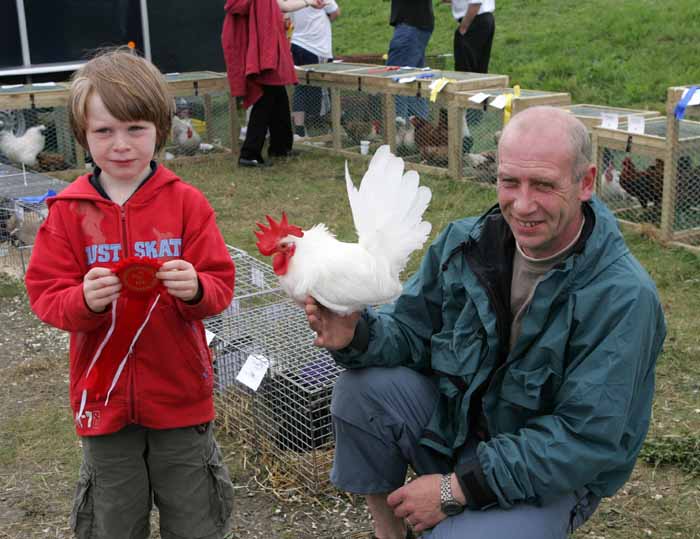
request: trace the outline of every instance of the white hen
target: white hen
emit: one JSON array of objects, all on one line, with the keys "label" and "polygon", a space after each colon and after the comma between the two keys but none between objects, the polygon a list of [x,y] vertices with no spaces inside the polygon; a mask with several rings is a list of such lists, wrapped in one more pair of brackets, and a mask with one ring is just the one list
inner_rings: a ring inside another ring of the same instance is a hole
[{"label": "white hen", "polygon": [[174,115],[172,125],[172,136],[176,146],[176,151],[183,154],[192,155],[198,150],[201,142],[201,137],[192,126],[191,119],[184,119]]},{"label": "white hen", "polygon": [[44,125],[39,125],[27,129],[25,133],[20,136],[15,136],[11,131],[4,131],[0,133],[0,149],[9,160],[14,163],[21,164],[23,171],[24,183],[26,186],[26,171],[25,166],[34,167],[37,163],[37,156],[43,149],[45,145],[45,136],[42,132],[46,129]]},{"label": "white hen", "polygon": [[301,303],[310,295],[327,308],[339,314],[346,314],[360,310],[371,304],[380,304],[392,301],[400,295],[402,288],[399,277],[413,251],[422,247],[431,231],[431,224],[421,220],[431,198],[431,191],[427,186],[419,186],[419,174],[413,170],[405,173],[403,160],[390,153],[389,146],[380,146],[373,157],[358,189],[353,184],[346,165],[346,184],[354,222],[358,237],[358,243],[339,242],[324,224],[319,224],[306,231],[296,226],[288,224],[286,214],[278,223],[268,216],[269,227],[257,223],[261,230],[255,232],[258,239],[257,247],[264,256],[273,256],[273,267],[282,287],[292,298]]}]

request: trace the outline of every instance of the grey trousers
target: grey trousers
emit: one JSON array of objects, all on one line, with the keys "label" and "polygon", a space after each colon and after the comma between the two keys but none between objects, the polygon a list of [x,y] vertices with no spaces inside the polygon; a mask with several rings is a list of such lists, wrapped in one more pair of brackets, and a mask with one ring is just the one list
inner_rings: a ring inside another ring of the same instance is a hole
[{"label": "grey trousers", "polygon": [[[453,463],[443,456],[418,444],[422,431],[432,414],[437,398],[437,389],[429,379],[407,368],[372,368],[344,371],[336,382],[331,405],[331,410],[336,436],[336,448],[330,480],[340,489],[358,494],[388,493],[403,485],[409,464],[418,475],[452,472]],[[459,515],[446,518],[430,531],[423,532],[422,537],[428,539],[461,539],[467,537],[497,539],[564,539],[591,516],[597,507],[599,499],[584,489],[579,492],[572,492],[544,505],[519,504],[507,510],[496,507],[481,511],[466,510]],[[475,442],[464,453],[462,459],[477,448]]]}]

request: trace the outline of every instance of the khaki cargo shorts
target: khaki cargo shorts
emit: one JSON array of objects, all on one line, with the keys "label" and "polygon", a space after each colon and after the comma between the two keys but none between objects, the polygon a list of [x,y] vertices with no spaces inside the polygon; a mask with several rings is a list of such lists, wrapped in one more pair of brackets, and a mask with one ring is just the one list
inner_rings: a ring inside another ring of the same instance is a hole
[{"label": "khaki cargo shorts", "polygon": [[233,487],[210,423],[193,427],[163,430],[154,430],[136,426],[130,426],[114,434],[82,438],[83,458],[70,523],[78,539],[147,539],[150,535],[150,514],[154,502],[160,512],[160,531],[162,539],[221,539],[230,530],[233,501]]}]

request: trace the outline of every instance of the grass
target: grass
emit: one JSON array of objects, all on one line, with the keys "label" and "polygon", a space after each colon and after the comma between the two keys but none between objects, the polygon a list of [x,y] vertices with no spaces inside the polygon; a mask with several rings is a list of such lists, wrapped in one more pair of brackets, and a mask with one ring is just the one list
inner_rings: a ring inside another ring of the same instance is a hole
[{"label": "grass", "polygon": [[[667,86],[700,82],[700,65],[697,61],[697,37],[700,33],[700,3],[695,0],[673,0],[669,3],[650,0],[588,0],[581,2],[570,0],[498,0],[496,7],[496,30],[489,71],[509,75],[512,83],[519,83],[523,88],[570,92],[574,103],[592,103],[663,111]],[[333,25],[335,54],[370,52],[381,53],[387,52],[392,30],[389,24],[389,1],[355,0],[341,4],[342,15]],[[435,29],[428,47],[428,54],[451,53],[455,24],[449,5],[433,2],[436,19]]]}]

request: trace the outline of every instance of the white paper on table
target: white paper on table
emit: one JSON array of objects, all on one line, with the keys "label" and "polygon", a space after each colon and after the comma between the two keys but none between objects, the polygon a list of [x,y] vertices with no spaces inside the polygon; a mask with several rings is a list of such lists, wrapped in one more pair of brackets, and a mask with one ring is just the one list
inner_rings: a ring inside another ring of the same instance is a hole
[{"label": "white paper on table", "polygon": [[628,115],[628,132],[636,134],[645,134],[645,118],[640,115]]},{"label": "white paper on table", "polygon": [[500,94],[489,103],[490,106],[500,109],[504,108],[506,104],[506,98],[505,94]]},{"label": "white paper on table", "polygon": [[56,86],[56,83],[54,82],[45,82],[41,83],[33,83],[33,86],[42,87],[52,87]]},{"label": "white paper on table", "polygon": [[469,98],[469,101],[479,104],[490,97],[489,94],[483,93],[484,92],[480,92],[476,94]]},{"label": "white paper on table", "polygon": [[8,85],[2,85],[0,88],[5,89],[9,89],[18,88],[23,86],[23,84],[12,84]]},{"label": "white paper on table", "polygon": [[614,129],[618,129],[619,123],[619,117],[617,113],[602,113],[601,116],[602,121],[600,126],[604,128]]},{"label": "white paper on table", "polygon": [[[687,105],[688,106],[693,106],[700,105],[700,88],[698,88],[693,95]],[[682,98],[685,97],[689,89],[685,89],[682,95]]]},{"label": "white paper on table", "polygon": [[209,346],[214,338],[217,336],[212,332],[207,329],[205,329],[205,334],[207,346]]},{"label": "white paper on table", "polygon": [[269,363],[265,356],[250,354],[235,379],[255,391],[256,392],[269,367]]},{"label": "white paper on table", "polygon": [[416,77],[414,76],[410,76],[408,77],[403,77],[399,78],[397,82],[402,84],[414,82],[416,79]]}]

